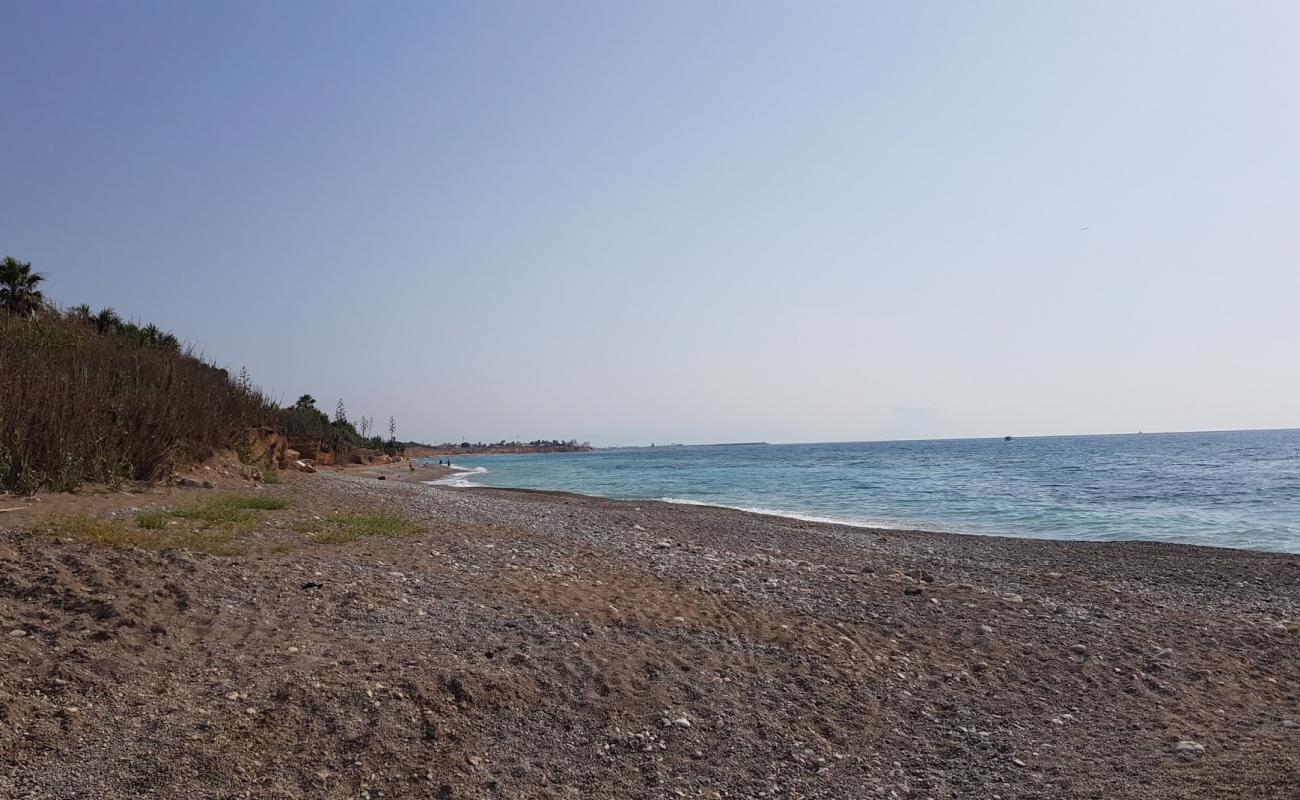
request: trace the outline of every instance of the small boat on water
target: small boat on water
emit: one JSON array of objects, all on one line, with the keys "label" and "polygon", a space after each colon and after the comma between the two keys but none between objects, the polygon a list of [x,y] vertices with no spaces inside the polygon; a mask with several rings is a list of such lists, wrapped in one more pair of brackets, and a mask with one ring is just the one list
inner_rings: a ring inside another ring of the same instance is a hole
[{"label": "small boat on water", "polygon": [[1013,437],[1011,435],[1007,435],[1004,437],[1004,441],[1012,441]]}]

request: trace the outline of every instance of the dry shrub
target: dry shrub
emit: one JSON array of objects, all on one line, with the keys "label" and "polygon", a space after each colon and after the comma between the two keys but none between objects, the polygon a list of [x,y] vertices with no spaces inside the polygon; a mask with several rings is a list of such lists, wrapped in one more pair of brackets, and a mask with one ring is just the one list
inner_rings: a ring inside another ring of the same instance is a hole
[{"label": "dry shrub", "polygon": [[186,350],[142,344],[129,337],[101,334],[83,321],[50,313],[34,319],[0,314],[0,489],[28,494],[42,487],[56,491],[69,490],[84,482],[117,483],[127,479],[152,480],[167,474],[177,463],[209,456],[217,448],[234,446],[248,428],[276,421],[274,406],[257,390]]}]

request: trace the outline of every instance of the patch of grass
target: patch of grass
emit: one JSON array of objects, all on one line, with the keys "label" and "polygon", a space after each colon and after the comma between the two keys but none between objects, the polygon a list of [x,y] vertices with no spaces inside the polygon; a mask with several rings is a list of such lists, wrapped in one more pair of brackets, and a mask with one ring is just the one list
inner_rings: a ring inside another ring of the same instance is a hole
[{"label": "patch of grass", "polygon": [[249,496],[229,496],[169,510],[169,515],[176,518],[221,525],[244,526],[255,522],[256,516],[251,512],[260,510],[264,511],[281,510],[288,507],[288,502],[282,498]]},{"label": "patch of grass", "polygon": [[268,485],[278,485],[282,483],[282,481],[277,470],[273,468],[270,468],[263,474],[262,483]]},{"label": "patch of grass", "polygon": [[331,515],[320,523],[321,530],[308,530],[308,537],[313,543],[331,545],[342,544],[366,537],[377,536],[388,538],[395,538],[420,534],[424,532],[424,528],[398,515],[384,512],[378,513],[343,513]]},{"label": "patch of grass", "polygon": [[68,536],[99,546],[118,547],[137,547],[150,550],[185,549],[219,555],[234,555],[243,551],[235,540],[236,532],[229,530],[195,530],[179,528],[163,528],[133,527],[115,521],[87,515],[73,515],[52,518],[37,530],[48,535]]},{"label": "patch of grass", "polygon": [[269,511],[282,510],[289,506],[288,501],[281,497],[258,496],[232,496],[217,501],[233,507],[244,509]]},{"label": "patch of grass", "polygon": [[137,527],[152,530],[160,530],[166,527],[170,515],[165,511],[141,511],[136,517]]},{"label": "patch of grass", "polygon": [[[61,515],[50,519],[39,526],[38,531],[45,534],[70,536],[74,538],[96,544],[128,545],[134,532],[115,522],[88,515]],[[143,537],[148,534],[138,534]]]}]

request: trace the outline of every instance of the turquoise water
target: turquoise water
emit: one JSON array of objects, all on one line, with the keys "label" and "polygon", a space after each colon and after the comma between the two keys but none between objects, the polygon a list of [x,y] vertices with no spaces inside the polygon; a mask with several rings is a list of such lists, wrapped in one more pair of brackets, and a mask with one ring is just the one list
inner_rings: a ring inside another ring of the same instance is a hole
[{"label": "turquoise water", "polygon": [[702,446],[607,450],[588,453],[453,458],[456,465],[477,471],[447,480],[451,484],[553,489],[618,498],[657,499],[716,505],[850,523],[1002,535],[1089,540],[1153,540],[1300,553],[1300,430],[1129,435],[858,443]]}]

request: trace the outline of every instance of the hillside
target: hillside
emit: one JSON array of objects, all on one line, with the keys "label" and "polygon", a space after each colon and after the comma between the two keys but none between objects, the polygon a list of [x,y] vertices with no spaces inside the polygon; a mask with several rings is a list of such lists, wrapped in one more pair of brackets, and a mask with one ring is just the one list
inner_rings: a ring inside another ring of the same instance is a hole
[{"label": "hillside", "polygon": [[122,322],[111,310],[92,317],[87,308],[63,312],[47,308],[39,313],[0,313],[0,419],[0,490],[26,494],[41,489],[67,491],[87,482],[117,485],[125,481],[162,479],[182,463],[205,458],[219,448],[240,449],[249,429],[276,424],[277,411],[272,403],[243,377],[232,377],[227,370],[203,361],[171,335],[154,327]]}]

